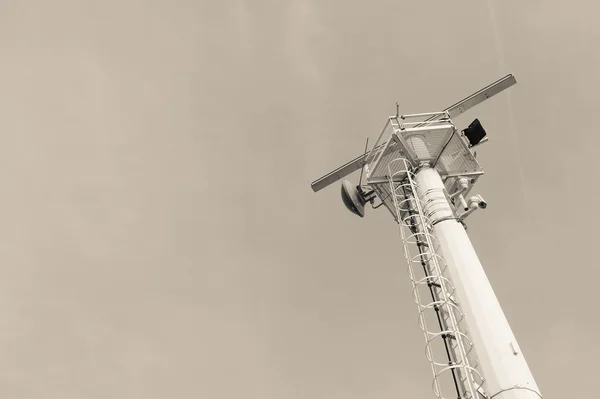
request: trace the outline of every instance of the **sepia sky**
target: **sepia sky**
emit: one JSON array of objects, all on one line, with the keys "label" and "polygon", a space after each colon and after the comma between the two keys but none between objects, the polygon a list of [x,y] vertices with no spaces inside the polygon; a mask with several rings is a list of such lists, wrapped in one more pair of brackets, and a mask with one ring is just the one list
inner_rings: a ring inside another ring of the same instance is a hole
[{"label": "sepia sky", "polygon": [[461,128],[478,116],[491,138],[477,153],[485,172],[475,189],[490,205],[469,218],[469,234],[544,397],[595,397],[600,351],[596,310],[597,255],[597,149],[600,143],[594,120],[600,101],[597,7],[593,1],[492,0],[351,2],[338,0],[254,1],[171,0],[31,1],[4,0],[0,2],[0,201],[0,397],[14,399],[60,398],[353,399],[432,398],[431,377],[397,228],[384,207],[358,219],[342,206],[338,184],[313,194],[310,182],[363,152],[365,137],[375,138],[398,101],[401,113],[438,111],[511,72],[519,83],[455,120]]}]

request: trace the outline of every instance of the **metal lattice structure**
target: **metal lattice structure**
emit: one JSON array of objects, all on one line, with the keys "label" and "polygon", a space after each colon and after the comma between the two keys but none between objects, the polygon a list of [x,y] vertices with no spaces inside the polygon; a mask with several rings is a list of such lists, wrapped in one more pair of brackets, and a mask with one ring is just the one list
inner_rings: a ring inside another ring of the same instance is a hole
[{"label": "metal lattice structure", "polygon": [[[388,185],[388,177],[393,173],[396,179],[402,179],[403,175],[394,170],[389,170],[390,162],[399,157],[403,157],[412,164],[416,164],[426,162],[440,171],[440,175],[445,179],[445,185],[448,192],[455,192],[458,186],[460,178],[468,177],[471,183],[470,188],[484,172],[471,151],[467,142],[463,135],[459,133],[446,111],[390,117],[373,147],[366,157],[364,166],[369,184],[377,194],[378,197],[395,218],[395,212],[390,189]],[[468,195],[468,189],[461,194]],[[436,119],[427,121],[427,117]],[[384,143],[379,145],[384,138]]]}]

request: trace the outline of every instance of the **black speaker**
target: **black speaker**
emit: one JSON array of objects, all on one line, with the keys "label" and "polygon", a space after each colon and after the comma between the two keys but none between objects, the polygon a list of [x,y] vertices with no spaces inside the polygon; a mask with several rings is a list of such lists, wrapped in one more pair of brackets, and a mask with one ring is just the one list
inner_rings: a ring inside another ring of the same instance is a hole
[{"label": "black speaker", "polygon": [[467,138],[471,146],[477,145],[486,135],[486,133],[479,120],[475,119],[467,128],[462,131]]},{"label": "black speaker", "polygon": [[356,186],[354,186],[351,182],[347,180],[343,180],[341,187],[341,194],[343,202],[347,209],[353,213],[361,217],[364,217],[365,211],[365,205],[366,201],[361,194]]}]

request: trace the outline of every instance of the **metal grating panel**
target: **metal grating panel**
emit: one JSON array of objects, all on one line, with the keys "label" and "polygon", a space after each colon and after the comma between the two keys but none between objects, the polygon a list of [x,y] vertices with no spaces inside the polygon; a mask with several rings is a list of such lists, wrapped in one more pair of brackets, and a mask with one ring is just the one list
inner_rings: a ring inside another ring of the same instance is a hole
[{"label": "metal grating panel", "polygon": [[442,150],[448,139],[454,130],[454,126],[448,124],[427,128],[422,128],[408,129],[402,133],[402,138],[403,137],[420,160],[421,162],[430,161],[428,162],[434,161]]},{"label": "metal grating panel", "polygon": [[[390,161],[400,157],[404,157],[404,153],[412,153],[418,163],[425,162],[433,163],[444,149],[447,144],[449,139],[455,132],[454,124],[448,123],[438,123],[438,125],[417,128],[397,129],[391,134],[383,145],[375,148],[369,156],[369,163],[367,179],[378,178],[385,178],[388,173],[388,165]],[[398,139],[400,136],[402,140]]]},{"label": "metal grating panel", "polygon": [[[411,122],[400,125],[392,118],[385,127],[378,141],[369,154],[367,181],[379,198],[394,216],[394,205],[390,190],[388,178],[390,173],[398,172],[398,170],[389,170],[396,164],[400,167],[401,163],[395,163],[393,161],[400,158],[417,158],[414,167],[422,163],[427,162],[435,166],[442,176],[453,175],[445,178],[445,186],[448,193],[454,193],[458,188],[458,179],[455,175],[467,174],[473,183],[478,179],[477,173],[483,173],[472,152],[461,133],[457,132],[451,121],[447,119],[433,122],[417,127],[411,127]],[[395,179],[402,179],[403,175],[397,175]],[[380,143],[381,138],[387,141]]]},{"label": "metal grating panel", "polygon": [[384,153],[380,160],[375,169],[371,172],[370,177],[383,177],[387,178],[389,171],[388,167],[390,162],[402,156],[399,151],[397,145],[387,151],[387,153]]},{"label": "metal grating panel", "polygon": [[441,155],[435,167],[443,174],[450,174],[481,171],[479,164],[466,145],[460,135],[455,134],[450,141]]}]

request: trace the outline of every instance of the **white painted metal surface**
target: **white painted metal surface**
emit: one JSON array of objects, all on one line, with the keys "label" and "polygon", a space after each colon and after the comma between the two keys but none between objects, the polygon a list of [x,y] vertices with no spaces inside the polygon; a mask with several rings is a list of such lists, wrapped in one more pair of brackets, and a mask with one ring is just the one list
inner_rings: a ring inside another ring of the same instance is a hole
[{"label": "white painted metal surface", "polygon": [[444,194],[441,201],[429,192],[420,195],[413,172],[413,168],[406,159],[400,158],[391,161],[388,166],[390,189],[403,243],[403,248],[408,264],[408,272],[413,288],[413,297],[419,313],[419,325],[424,334],[426,358],[430,361],[433,377],[432,387],[435,395],[441,399],[457,397],[464,399],[485,398],[486,394],[483,388],[483,378],[479,372],[473,344],[469,338],[465,318],[455,297],[456,290],[448,275],[448,266],[439,252],[440,246],[433,233],[432,220],[455,216]]},{"label": "white painted metal surface", "polygon": [[[449,276],[452,282],[468,327],[470,338],[475,347],[481,368],[486,381],[485,386],[490,399],[538,399],[542,396],[522,353],[518,348],[517,342],[467,234],[462,224],[452,219],[441,220],[436,224],[436,217],[432,218],[433,233],[440,245],[440,252],[448,266]],[[420,195],[424,197],[425,210],[426,214],[447,201],[443,193],[444,185],[438,171],[424,166],[415,175]],[[441,212],[437,209],[439,217],[449,216],[449,211]]]}]

